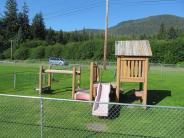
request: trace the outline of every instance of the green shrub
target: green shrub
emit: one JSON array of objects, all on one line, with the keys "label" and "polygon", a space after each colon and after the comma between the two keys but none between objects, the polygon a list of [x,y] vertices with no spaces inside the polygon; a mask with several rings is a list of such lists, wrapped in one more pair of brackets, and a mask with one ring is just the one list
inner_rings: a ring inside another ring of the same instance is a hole
[{"label": "green shrub", "polygon": [[29,59],[30,52],[29,54],[29,49],[27,48],[20,47],[22,48],[17,49],[14,54],[14,59],[23,60],[27,59],[28,57]]},{"label": "green shrub", "polygon": [[7,59],[11,58],[11,49],[10,48],[6,50],[5,50],[2,55],[5,59]]},{"label": "green shrub", "polygon": [[62,57],[63,55],[63,45],[61,44],[54,44],[56,45],[52,45],[45,48],[45,58],[52,57]]},{"label": "green shrub", "polygon": [[38,47],[39,46],[47,46],[48,45],[46,41],[38,40],[27,40],[27,41],[21,44],[20,47],[34,48]]},{"label": "green shrub", "polygon": [[41,46],[40,46],[38,47],[37,47],[33,49],[31,49],[31,51],[30,58],[33,59],[41,59],[45,57],[45,47]]}]

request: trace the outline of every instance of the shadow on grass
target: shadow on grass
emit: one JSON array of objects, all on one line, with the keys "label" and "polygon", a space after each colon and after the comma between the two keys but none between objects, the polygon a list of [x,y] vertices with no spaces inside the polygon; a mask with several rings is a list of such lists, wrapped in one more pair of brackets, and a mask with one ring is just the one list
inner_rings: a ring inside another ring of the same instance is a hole
[{"label": "shadow on grass", "polygon": [[[147,104],[150,105],[155,105],[157,104],[166,98],[166,97],[171,96],[171,91],[169,90],[148,90]],[[135,89],[131,90],[125,93],[121,92],[120,97],[120,103],[132,103],[139,100],[141,101],[141,99],[140,98],[135,96],[135,90],[133,90]]]},{"label": "shadow on grass", "polygon": [[147,104],[152,105],[156,105],[157,104],[166,98],[166,97],[171,96],[171,91],[169,90],[148,90],[148,100]]},{"label": "shadow on grass", "polygon": [[139,98],[135,96],[135,90],[133,89],[125,93],[123,92],[120,93],[120,101],[119,99],[120,103],[132,103],[139,100]]},{"label": "shadow on grass", "polygon": [[[121,110],[121,106],[119,105],[108,105],[110,106],[108,118],[107,116],[106,119],[114,119],[119,117],[120,115]],[[111,90],[110,97],[110,102],[116,102],[115,99],[115,89],[111,88],[112,92]]]},{"label": "shadow on grass", "polygon": [[63,87],[60,89],[56,89],[46,90],[42,93],[44,94],[48,94],[53,95],[60,93],[67,93],[72,91],[72,87]]},{"label": "shadow on grass", "polygon": [[123,106],[118,105],[114,105],[110,108],[109,113],[108,119],[114,119],[119,117],[120,116],[121,108]]},{"label": "shadow on grass", "polygon": [[[169,90],[148,90],[148,99],[147,104],[150,105],[155,105],[162,101],[164,99],[169,96],[171,96],[171,91]],[[140,98],[135,96],[135,90],[133,90],[135,89],[131,90],[125,93],[121,92],[120,97],[120,103],[132,103],[139,100],[141,101],[141,99]],[[120,116],[121,108],[123,106],[117,105],[113,105],[109,110],[109,116],[105,118],[110,119],[114,119]],[[113,91],[114,92],[110,94],[110,96],[111,102],[115,102],[115,92]]]}]

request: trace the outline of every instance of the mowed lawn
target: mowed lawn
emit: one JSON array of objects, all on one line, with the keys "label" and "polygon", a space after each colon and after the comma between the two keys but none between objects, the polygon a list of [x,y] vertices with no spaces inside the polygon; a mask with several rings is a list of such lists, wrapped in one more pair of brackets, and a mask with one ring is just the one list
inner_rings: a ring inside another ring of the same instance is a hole
[{"label": "mowed lawn", "polygon": [[[184,106],[184,69],[174,68],[163,68],[161,73],[160,67],[150,67],[149,73],[148,90],[148,104],[152,104],[172,106]],[[39,96],[38,92],[34,89],[38,88],[38,78],[39,68],[40,64],[22,63],[17,64],[0,64],[0,93],[14,94],[18,95]],[[48,97],[54,97],[67,99],[71,99],[72,76],[70,75],[59,74],[55,74],[51,77],[53,78],[52,87],[53,91],[51,92],[53,93],[43,94],[43,96]],[[122,98],[121,102],[130,102],[130,103],[134,102],[139,103],[139,101],[133,101],[131,98],[130,89],[138,89],[139,84],[135,83],[125,83],[121,85],[123,93],[125,99]],[[104,71],[101,67],[101,73],[100,77],[102,82],[115,82],[114,71],[114,66]],[[79,87],[89,89],[89,67],[87,64],[86,66],[82,66],[81,86]],[[72,70],[72,65],[70,66],[63,67],[57,66],[53,68],[60,69],[67,69]],[[16,77],[15,90],[14,85],[13,73],[16,72]],[[47,75],[45,78],[45,86],[47,79]],[[47,65],[44,66],[47,68]],[[130,98],[130,100],[126,98]]]},{"label": "mowed lawn", "polygon": [[[150,108],[146,110],[142,108],[134,106],[135,107],[127,106],[118,106],[112,105],[111,116],[108,118],[100,118],[91,115],[91,103],[85,103],[61,101],[43,100],[44,110],[43,118],[44,120],[43,135],[46,137],[104,137],[179,137],[184,138],[184,132],[183,130],[184,126],[184,109]],[[0,130],[1,134],[0,137],[40,137],[41,132],[40,121],[40,99],[27,99],[8,97],[4,97],[0,96]],[[149,89],[148,104],[174,106],[184,106],[184,89],[183,85],[184,79],[184,73],[183,69],[173,68],[164,68],[161,73],[160,67],[151,67],[149,74]],[[27,64],[0,64],[0,93],[18,95],[39,96],[38,92],[35,90],[38,85],[38,80],[39,64]],[[70,75],[61,75],[55,74],[53,77],[52,89],[53,89],[52,93],[43,94],[44,97],[71,99],[71,86],[72,80]],[[130,83],[128,84],[122,84],[122,88],[124,92],[121,96],[121,102],[130,103],[140,103],[139,100],[134,99],[131,93],[130,89],[138,89],[138,84],[134,83]],[[111,82],[115,80],[114,75],[114,67],[112,67],[105,71],[101,69],[101,82]],[[89,88],[89,67],[88,66],[82,66],[81,87],[84,88]],[[13,88],[14,84],[13,77],[13,72],[16,72],[16,89]],[[64,67],[58,67],[57,65],[56,69],[72,69],[72,66]]]}]

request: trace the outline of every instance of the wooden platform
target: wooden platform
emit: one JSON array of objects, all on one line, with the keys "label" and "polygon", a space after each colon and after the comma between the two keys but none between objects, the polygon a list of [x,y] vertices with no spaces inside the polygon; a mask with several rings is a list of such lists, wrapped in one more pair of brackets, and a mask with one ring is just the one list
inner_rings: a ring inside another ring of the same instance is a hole
[{"label": "wooden platform", "polygon": [[[45,73],[53,73],[66,74],[73,74],[73,71],[65,70],[55,70],[51,69],[53,70],[45,70]],[[76,71],[77,74],[80,74],[80,71]]]}]

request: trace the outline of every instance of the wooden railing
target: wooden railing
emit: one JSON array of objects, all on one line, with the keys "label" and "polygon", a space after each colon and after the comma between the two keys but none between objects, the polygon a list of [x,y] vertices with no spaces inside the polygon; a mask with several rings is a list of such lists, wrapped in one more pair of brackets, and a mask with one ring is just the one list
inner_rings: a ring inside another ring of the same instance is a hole
[{"label": "wooden railing", "polygon": [[143,58],[122,58],[121,60],[121,64],[120,81],[123,82],[144,82],[145,75],[144,71],[145,67],[145,60],[147,59]]}]

